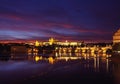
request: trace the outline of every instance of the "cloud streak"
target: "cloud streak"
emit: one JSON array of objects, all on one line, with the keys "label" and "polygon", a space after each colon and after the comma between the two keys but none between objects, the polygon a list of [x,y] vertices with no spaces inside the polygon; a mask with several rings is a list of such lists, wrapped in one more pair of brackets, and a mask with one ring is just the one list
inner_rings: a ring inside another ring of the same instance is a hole
[{"label": "cloud streak", "polygon": [[0,0],[0,40],[14,40],[18,39],[31,40],[37,39],[40,40],[46,40],[50,37],[54,37],[57,39],[66,40],[64,39],[71,40],[90,40],[94,41],[99,40],[112,40],[112,36],[115,31],[119,28],[120,24],[120,19],[119,14],[120,16],[120,11],[119,1],[112,0],[108,1],[98,0],[93,0],[89,2],[88,4],[89,0],[59,0],[61,1],[53,0],[10,0],[12,1],[6,0]]}]

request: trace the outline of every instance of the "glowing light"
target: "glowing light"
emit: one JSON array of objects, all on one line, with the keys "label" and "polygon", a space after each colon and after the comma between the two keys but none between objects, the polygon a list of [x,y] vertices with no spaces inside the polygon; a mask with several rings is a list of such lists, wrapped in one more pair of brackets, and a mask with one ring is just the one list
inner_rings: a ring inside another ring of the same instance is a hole
[{"label": "glowing light", "polygon": [[69,44],[70,43],[66,40],[64,44],[64,45],[68,46]]},{"label": "glowing light", "polygon": [[65,59],[67,62],[69,58],[67,57],[65,57]]},{"label": "glowing light", "polygon": [[49,43],[51,46],[54,42],[54,39],[52,38],[49,39]]},{"label": "glowing light", "polygon": [[54,48],[57,50],[58,48],[59,47]]},{"label": "glowing light", "polygon": [[96,61],[96,57],[94,57],[94,67],[96,71],[96,65],[97,67]]},{"label": "glowing light", "polygon": [[42,56],[38,57],[40,56],[35,56],[35,60],[36,62],[40,60],[42,60]]},{"label": "glowing light", "polygon": [[78,44],[76,43],[78,42],[71,42],[70,45],[74,45],[73,46]]},{"label": "glowing light", "polygon": [[39,42],[37,40],[35,43],[35,46],[39,46]]},{"label": "glowing light", "polygon": [[52,63],[53,65],[54,61],[53,57],[49,57],[48,60],[51,65]]},{"label": "glowing light", "polygon": [[41,56],[40,55],[39,60],[42,60],[44,58]]},{"label": "glowing light", "polygon": [[56,51],[55,56],[58,57],[58,53]]},{"label": "glowing light", "polygon": [[81,57],[69,57],[65,56],[67,57],[59,57],[56,59],[63,59],[67,61],[70,59],[71,60],[81,59]]},{"label": "glowing light", "polygon": [[35,56],[35,60],[36,62],[40,60],[39,56]]},{"label": "glowing light", "polygon": [[109,61],[110,60],[106,59],[106,67],[107,73],[109,69],[108,70],[109,66]]}]

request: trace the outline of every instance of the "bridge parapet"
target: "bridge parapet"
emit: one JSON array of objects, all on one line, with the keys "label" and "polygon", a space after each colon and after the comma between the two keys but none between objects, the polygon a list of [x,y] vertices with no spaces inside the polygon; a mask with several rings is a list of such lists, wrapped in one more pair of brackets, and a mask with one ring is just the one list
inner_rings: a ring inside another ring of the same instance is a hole
[{"label": "bridge parapet", "polygon": [[96,52],[101,53],[107,53],[105,52],[109,49],[112,49],[112,46],[106,46],[102,47],[98,46],[94,46],[90,47],[91,46],[86,47],[88,46],[82,47],[79,46],[75,47],[64,47],[60,48],[62,47],[59,48],[58,46],[57,50],[54,51],[65,52],[75,52],[82,53],[80,52],[85,53],[92,53]]}]

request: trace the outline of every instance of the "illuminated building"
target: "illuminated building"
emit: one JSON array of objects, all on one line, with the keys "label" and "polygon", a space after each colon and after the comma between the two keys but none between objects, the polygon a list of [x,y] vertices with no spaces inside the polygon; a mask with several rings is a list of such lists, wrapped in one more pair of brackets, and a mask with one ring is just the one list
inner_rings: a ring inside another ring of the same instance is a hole
[{"label": "illuminated building", "polygon": [[67,46],[80,46],[81,44],[81,42],[68,42],[67,40],[64,42],[57,42],[57,44]]},{"label": "illuminated building", "polygon": [[35,43],[35,46],[39,46],[39,42],[37,40]]},{"label": "illuminated building", "polygon": [[55,44],[68,46],[68,45],[72,46],[76,46],[81,45],[81,42],[68,42],[67,40],[63,42],[61,41],[59,41],[53,38],[48,38],[50,39],[46,42],[47,41],[41,42],[37,41],[35,42],[35,46],[50,45],[51,45]]},{"label": "illuminated building", "polygon": [[113,43],[119,43],[120,41],[120,29],[118,29],[116,33],[115,31],[115,34],[113,36]]},{"label": "illuminated building", "polygon": [[49,39],[49,44],[51,45],[56,41],[52,38]]},{"label": "illuminated building", "polygon": [[[108,44],[105,45],[107,46],[102,46],[102,43],[101,45],[101,46],[100,46],[96,44],[91,44],[85,45],[87,44],[79,41],[66,41],[68,40],[63,41],[59,41],[53,38],[51,38],[47,41],[40,42],[38,41],[35,42],[35,46],[49,46],[45,48],[48,48],[48,50],[51,49],[52,50],[53,48],[53,51],[63,53],[75,53],[73,52],[78,53],[106,53],[108,49],[112,49],[112,48],[111,44],[106,45]],[[51,47],[48,45],[52,45],[55,44],[55,46]],[[38,49],[34,50],[34,49],[32,50],[38,52],[36,50]],[[84,45],[84,46],[81,45],[85,44]],[[117,35],[119,34],[114,34]],[[60,46],[57,46],[58,45]]]}]

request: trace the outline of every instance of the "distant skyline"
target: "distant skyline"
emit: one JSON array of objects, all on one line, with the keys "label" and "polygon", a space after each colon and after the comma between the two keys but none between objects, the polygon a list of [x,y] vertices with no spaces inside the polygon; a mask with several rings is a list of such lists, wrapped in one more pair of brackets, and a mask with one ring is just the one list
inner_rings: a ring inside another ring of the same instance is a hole
[{"label": "distant skyline", "polygon": [[74,41],[78,40],[87,41],[112,41],[112,37],[115,32],[119,29],[120,25],[120,1],[118,0],[0,0],[0,40],[47,40],[51,37],[55,38],[59,40],[67,40]]}]

